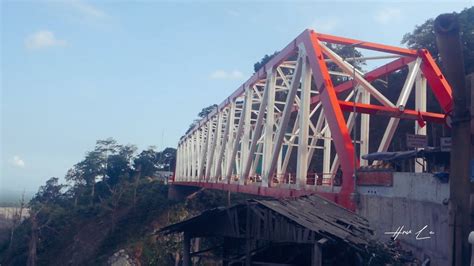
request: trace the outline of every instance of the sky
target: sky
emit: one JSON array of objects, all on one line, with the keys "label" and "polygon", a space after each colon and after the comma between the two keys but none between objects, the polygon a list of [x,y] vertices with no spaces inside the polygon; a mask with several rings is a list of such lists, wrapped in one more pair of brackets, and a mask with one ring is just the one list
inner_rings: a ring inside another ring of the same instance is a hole
[{"label": "sky", "polygon": [[1,0],[1,77],[1,142],[0,191],[35,191],[50,177],[64,177],[66,171],[83,158],[86,152],[93,149],[96,140],[112,137],[122,144],[136,144],[141,150],[153,145],[159,148],[176,147],[178,141],[202,108],[215,103],[219,104],[253,74],[253,64],[264,56],[284,47],[307,27],[325,33],[399,46],[403,35],[438,14],[462,10],[473,5],[473,1],[435,1],[425,2],[373,1],[369,2],[357,1],[344,2],[336,1],[256,1],[74,1],[15,1]]}]

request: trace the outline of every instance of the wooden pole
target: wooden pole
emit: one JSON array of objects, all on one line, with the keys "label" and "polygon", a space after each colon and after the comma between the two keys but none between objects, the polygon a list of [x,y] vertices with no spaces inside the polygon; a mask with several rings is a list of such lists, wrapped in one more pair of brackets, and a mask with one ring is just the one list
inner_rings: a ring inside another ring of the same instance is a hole
[{"label": "wooden pole", "polygon": [[246,266],[250,266],[251,264],[251,236],[250,232],[251,228],[250,221],[250,205],[247,201],[246,218],[246,232],[245,230],[246,237],[246,255],[245,264]]},{"label": "wooden pole", "polygon": [[190,242],[191,238],[189,234],[189,233],[184,232],[183,243],[183,266],[191,266],[190,247]]},{"label": "wooden pole", "polygon": [[322,255],[321,248],[318,243],[314,243],[316,244],[313,244],[311,260],[311,265],[314,266],[321,266],[322,264]]},{"label": "wooden pole", "polygon": [[470,173],[470,145],[465,145],[470,142],[470,116],[469,112],[465,80],[465,74],[461,43],[459,32],[460,28],[457,14],[453,14],[443,14],[437,17],[434,24],[438,48],[442,61],[447,79],[452,87],[453,106],[452,119],[452,144],[450,164],[450,179],[449,224],[449,235],[450,265],[457,266],[469,265],[470,250],[469,249],[468,238],[470,223],[470,183],[469,179]]}]

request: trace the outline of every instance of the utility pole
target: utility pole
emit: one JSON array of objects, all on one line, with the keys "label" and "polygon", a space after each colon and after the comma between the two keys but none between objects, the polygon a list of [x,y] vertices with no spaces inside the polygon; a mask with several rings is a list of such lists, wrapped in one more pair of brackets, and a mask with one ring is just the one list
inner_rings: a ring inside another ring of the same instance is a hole
[{"label": "utility pole", "polygon": [[450,265],[455,266],[460,266],[469,265],[470,251],[468,240],[468,236],[470,232],[470,182],[469,178],[470,174],[470,153],[471,145],[465,145],[471,143],[470,130],[470,114],[468,104],[468,94],[466,89],[464,65],[462,51],[462,47],[459,32],[460,28],[457,14],[443,14],[437,17],[434,23],[434,27],[436,35],[437,44],[446,76],[453,90],[452,95],[453,99],[452,118],[452,144],[450,160],[450,177],[449,182],[450,186],[449,215],[449,239]]}]

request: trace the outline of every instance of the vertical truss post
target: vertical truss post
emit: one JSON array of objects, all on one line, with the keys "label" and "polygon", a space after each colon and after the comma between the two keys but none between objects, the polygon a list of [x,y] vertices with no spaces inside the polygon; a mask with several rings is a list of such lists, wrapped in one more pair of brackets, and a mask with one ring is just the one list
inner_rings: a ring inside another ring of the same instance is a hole
[{"label": "vertical truss post", "polygon": [[[179,177],[185,177],[185,173],[184,172],[186,166],[187,165],[182,162],[185,161],[186,156],[185,151],[186,146],[186,142],[183,142],[181,146],[180,145],[179,154],[179,159],[178,157],[179,162]],[[178,163],[178,162],[176,163],[177,165]]]},{"label": "vertical truss post", "polygon": [[267,91],[267,100],[266,115],[264,127],[263,144],[262,182],[262,186],[266,187],[270,186],[270,182],[272,181],[272,177],[268,175],[268,170],[271,165],[273,145],[273,136],[275,121],[275,93],[276,71],[274,67],[268,70],[267,76],[268,76],[266,89]]},{"label": "vertical truss post", "polygon": [[184,150],[183,149],[184,155],[184,160],[182,161],[183,165],[183,177],[186,181],[189,176],[189,171],[190,173],[189,166],[190,154],[189,139],[186,139],[184,143],[185,143]]},{"label": "vertical truss post", "polygon": [[[220,131],[219,127],[220,123],[220,115],[221,114],[217,113],[216,117],[211,120],[211,129],[212,134],[210,133],[209,132],[209,136],[211,139],[208,146],[208,153],[207,160],[205,177],[207,181],[210,181],[211,171],[213,166],[214,158],[214,153],[216,149],[216,144],[218,136],[218,131]],[[215,130],[212,130],[213,126]]]},{"label": "vertical truss post", "polygon": [[300,55],[297,61],[296,70],[293,77],[287,96],[285,105],[278,129],[275,135],[273,151],[270,162],[266,167],[264,172],[264,176],[267,180],[271,180],[274,175],[276,166],[278,163],[280,170],[276,172],[280,174],[281,168],[282,155],[281,153],[283,140],[287,129],[288,124],[294,104],[295,99],[297,92],[298,87],[300,83],[302,68],[302,61],[304,57]]},{"label": "vertical truss post", "polygon": [[[368,161],[362,159],[362,156],[369,153],[369,139],[370,141],[369,134],[370,116],[367,114],[361,114],[360,131],[360,155],[359,153],[360,166],[364,166],[368,165]],[[365,90],[361,90],[361,100],[360,102],[364,104],[370,104],[370,94],[369,92]]]},{"label": "vertical truss post", "polygon": [[276,170],[278,181],[281,182],[281,178],[283,174],[282,168],[283,156],[283,145],[280,145],[277,161],[277,168]]},{"label": "vertical truss post", "polygon": [[[223,160],[225,164],[225,160],[222,159],[225,155],[228,139],[229,138],[231,122],[230,117],[230,107],[226,109],[226,119],[224,132],[222,138],[221,144],[220,145],[219,154],[217,158],[216,167],[216,174],[215,172],[216,183],[222,176],[222,170]],[[224,117],[224,115],[225,109],[222,112]]]},{"label": "vertical truss post", "polygon": [[241,163],[240,165],[241,169],[240,173],[239,184],[244,184],[246,181],[246,176],[244,176],[244,171],[245,163],[248,159],[250,157],[249,152],[249,145],[251,130],[252,129],[251,122],[252,113],[253,97],[253,87],[247,87],[245,91],[245,98],[244,109],[245,111],[243,115],[243,120],[244,126],[242,139],[241,144]]},{"label": "vertical truss post", "polygon": [[218,157],[220,153],[222,140],[222,128],[224,116],[224,112],[218,110],[218,117],[217,126],[215,131],[215,135],[214,150],[212,151],[213,155],[211,159],[212,161],[212,169],[210,169],[210,178],[217,180],[216,174],[217,166],[216,162],[218,161]]},{"label": "vertical truss post", "polygon": [[196,144],[196,137],[198,130],[197,130],[191,135],[190,140],[191,138],[191,151],[190,166],[190,177],[189,175],[190,180],[188,181],[193,181],[194,179],[195,174],[196,170],[195,168],[196,166],[196,151],[197,153]]},{"label": "vertical truss post", "polygon": [[[425,77],[420,73],[419,73],[416,80],[415,87],[415,108],[417,111],[424,112],[426,111],[427,104],[426,91],[427,82]],[[420,159],[416,158],[415,161],[415,173],[419,173],[423,172],[424,164],[424,159]],[[421,127],[417,121],[415,121],[415,134],[422,135],[426,135],[427,131],[426,126]]]},{"label": "vertical truss post", "polygon": [[192,156],[191,146],[192,144],[192,136],[189,136],[186,141],[186,155],[187,153],[186,160],[186,172],[185,177],[186,175],[186,181],[190,181],[191,172]]},{"label": "vertical truss post", "polygon": [[203,181],[200,179],[205,176],[203,172],[206,161],[207,149],[209,139],[211,131],[211,121],[208,121],[202,131],[201,136],[200,154],[199,156],[200,160],[198,168],[198,175],[197,177],[199,181]]},{"label": "vertical truss post", "polygon": [[[260,164],[261,156],[262,158],[263,146],[263,139],[262,137],[258,140],[257,144],[256,153],[255,151],[255,156],[252,163],[251,168],[249,175],[252,176],[256,176],[257,169]],[[263,128],[262,129],[263,131]]]},{"label": "vertical truss post", "polygon": [[[326,130],[324,132],[324,143],[323,162],[323,176],[324,178],[324,174],[330,173],[331,157],[331,144],[332,146],[331,132],[328,126],[327,120],[326,122],[327,127]],[[331,175],[330,178],[332,177]]]},{"label": "vertical truss post", "polygon": [[[183,144],[180,148],[179,154],[179,158],[177,158],[179,161],[179,177],[184,177],[184,174],[185,164],[183,164],[183,159],[185,159],[184,148],[184,142]],[[177,161],[176,165],[178,163]],[[176,175],[175,176],[176,178]]]},{"label": "vertical truss post", "polygon": [[[310,111],[311,89],[311,70],[310,66],[307,61],[306,56],[304,56],[302,72],[301,90],[300,101],[300,108],[298,112],[299,120],[299,124],[298,147],[297,152],[298,156],[297,165],[297,171],[296,175],[297,179],[296,186],[298,188],[304,188],[306,184],[308,165],[308,155],[309,151],[308,148],[309,126],[310,121],[309,118]],[[303,46],[300,50],[304,50]]]},{"label": "vertical truss post", "polygon": [[290,158],[291,158],[291,155],[293,147],[293,143],[296,138],[295,136],[299,131],[298,127],[299,123],[299,116],[296,116],[295,122],[294,123],[293,128],[291,132],[291,136],[287,143],[287,148],[285,156],[283,160],[282,168],[282,172],[285,173],[286,173]]},{"label": "vertical truss post", "polygon": [[246,111],[244,107],[241,111],[241,112],[238,125],[233,142],[234,142],[232,148],[230,152],[229,164],[227,170],[226,178],[230,184],[233,171],[236,161],[236,156],[239,148],[240,142],[241,137],[244,126],[244,120],[245,114],[244,112]]},{"label": "vertical truss post", "polygon": [[197,147],[196,154],[196,159],[197,163],[196,168],[196,172],[194,177],[195,179],[195,181],[200,181],[200,175],[201,177],[200,171],[203,158],[202,159],[203,141],[203,137],[205,129],[205,125],[203,125],[196,131],[198,132],[196,136],[196,149]]},{"label": "vertical truss post", "polygon": [[[262,126],[269,95],[268,87],[270,83],[268,82],[271,78],[272,75],[269,75],[270,71],[267,71],[267,80],[264,91],[262,99],[260,105],[258,114],[257,119],[254,130],[251,143],[249,150],[249,155],[247,159],[246,157],[245,163],[244,170],[242,174],[246,179],[248,178],[252,165],[253,158],[257,147],[257,142],[259,141],[262,131]],[[265,184],[265,186],[267,185],[269,184]]]},{"label": "vertical truss post", "polygon": [[[229,112],[229,117],[230,121],[229,125],[228,138],[226,149],[225,162],[224,182],[226,183],[230,182],[230,178],[232,173],[233,158],[232,157],[233,150],[232,149],[234,144],[235,134],[235,119],[236,105],[235,100],[234,98],[231,102]],[[230,175],[229,173],[229,169],[232,169],[230,170]]]},{"label": "vertical truss post", "polygon": [[[318,119],[316,123],[315,129],[313,133],[313,136],[310,143],[310,147],[313,147],[317,145],[318,141],[321,137],[323,135],[322,128],[323,125],[325,121],[324,115],[324,111],[322,109],[319,114]],[[313,155],[316,149],[314,148],[310,148],[309,150],[308,161],[308,165],[310,165]],[[314,108],[312,112],[316,112],[321,106],[319,102]]]},{"label": "vertical truss post", "polygon": [[182,165],[181,167],[180,161],[182,156],[181,155],[181,145],[178,145],[178,147],[176,153],[176,164],[175,173],[179,175],[180,176],[182,176],[181,171]]}]

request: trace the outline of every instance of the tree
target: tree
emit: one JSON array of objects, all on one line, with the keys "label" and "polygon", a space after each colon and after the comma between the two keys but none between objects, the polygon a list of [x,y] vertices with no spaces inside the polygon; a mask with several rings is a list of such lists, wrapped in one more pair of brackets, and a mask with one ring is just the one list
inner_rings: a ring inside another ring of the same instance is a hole
[{"label": "tree", "polygon": [[59,183],[59,179],[56,177],[51,177],[51,178],[47,180],[45,185],[41,186],[40,186],[39,190],[31,201],[30,204],[42,203],[46,204],[47,203],[56,204],[60,203],[60,201],[63,196],[62,191],[65,186],[65,185]]},{"label": "tree", "polygon": [[26,206],[24,194],[24,191],[19,202],[20,204],[20,208],[15,210],[15,211],[12,218],[12,224],[10,234],[10,238],[9,249],[11,249],[13,245],[13,243],[15,231],[18,225],[22,222],[23,218],[23,213],[24,209]]},{"label": "tree", "polygon": [[157,152],[151,147],[146,150],[143,150],[134,160],[133,164],[135,169],[140,173],[140,177],[153,176],[154,174],[158,169],[158,159]]},{"label": "tree", "polygon": [[94,150],[86,153],[86,157],[80,162],[73,166],[66,174],[66,180],[72,183],[75,190],[74,196],[77,200],[78,196],[77,193],[81,194],[85,191],[90,191],[90,202],[93,203],[96,195],[96,181],[103,181],[112,186],[118,183],[121,178],[126,178],[130,175],[132,161],[136,148],[134,145],[119,145],[112,137],[104,140],[98,140]]},{"label": "tree", "polygon": [[213,104],[209,106],[202,109],[198,114],[199,117],[204,118],[209,114],[214,111],[214,110],[218,108],[218,105],[217,104]]},{"label": "tree", "polygon": [[107,159],[106,170],[106,175],[104,180],[110,185],[114,186],[122,179],[129,179],[130,175],[133,168],[132,165],[134,157],[137,147],[133,145],[129,145],[121,146],[123,145],[118,145],[116,150],[114,154],[109,155]]},{"label": "tree", "polygon": [[[202,109],[198,114],[198,115],[201,119],[207,117],[207,115],[214,111],[214,110],[218,108],[218,105],[216,104],[212,104]],[[185,134],[187,134],[199,123],[200,119],[195,119],[189,126]]]},{"label": "tree", "polygon": [[[343,45],[326,43],[326,46],[335,52],[344,59],[362,57],[362,53],[358,51],[355,47]],[[351,78],[343,76],[336,76],[332,75],[331,77],[333,84],[337,86],[338,84],[342,83],[351,79]],[[332,62],[328,62],[327,65],[329,71],[334,71],[343,72],[336,64]],[[353,61],[348,62],[353,65],[357,69],[362,70],[362,65],[366,65],[364,61],[357,61],[351,60]]]},{"label": "tree", "polygon": [[254,72],[257,72],[276,55],[278,54],[278,51],[275,51],[272,55],[265,54],[260,61],[255,63],[254,66]]},{"label": "tree", "polygon": [[[436,38],[434,32],[434,19],[433,18],[426,20],[422,25],[416,26],[413,32],[404,35],[401,43],[406,45],[412,49],[419,49],[424,48],[428,49],[437,62],[442,65],[442,61],[439,57],[439,54],[436,43]],[[465,70],[467,74],[474,72],[474,7],[470,7],[465,9],[459,13],[459,21],[461,29],[461,35],[463,46],[463,50],[465,66]]]},{"label": "tree", "polygon": [[87,153],[85,159],[78,163],[71,169],[67,172],[66,176],[66,180],[75,183],[79,184],[90,190],[90,199],[92,204],[95,193],[95,187],[96,179],[100,176],[105,174],[105,159],[103,155],[100,151],[95,150]]}]

